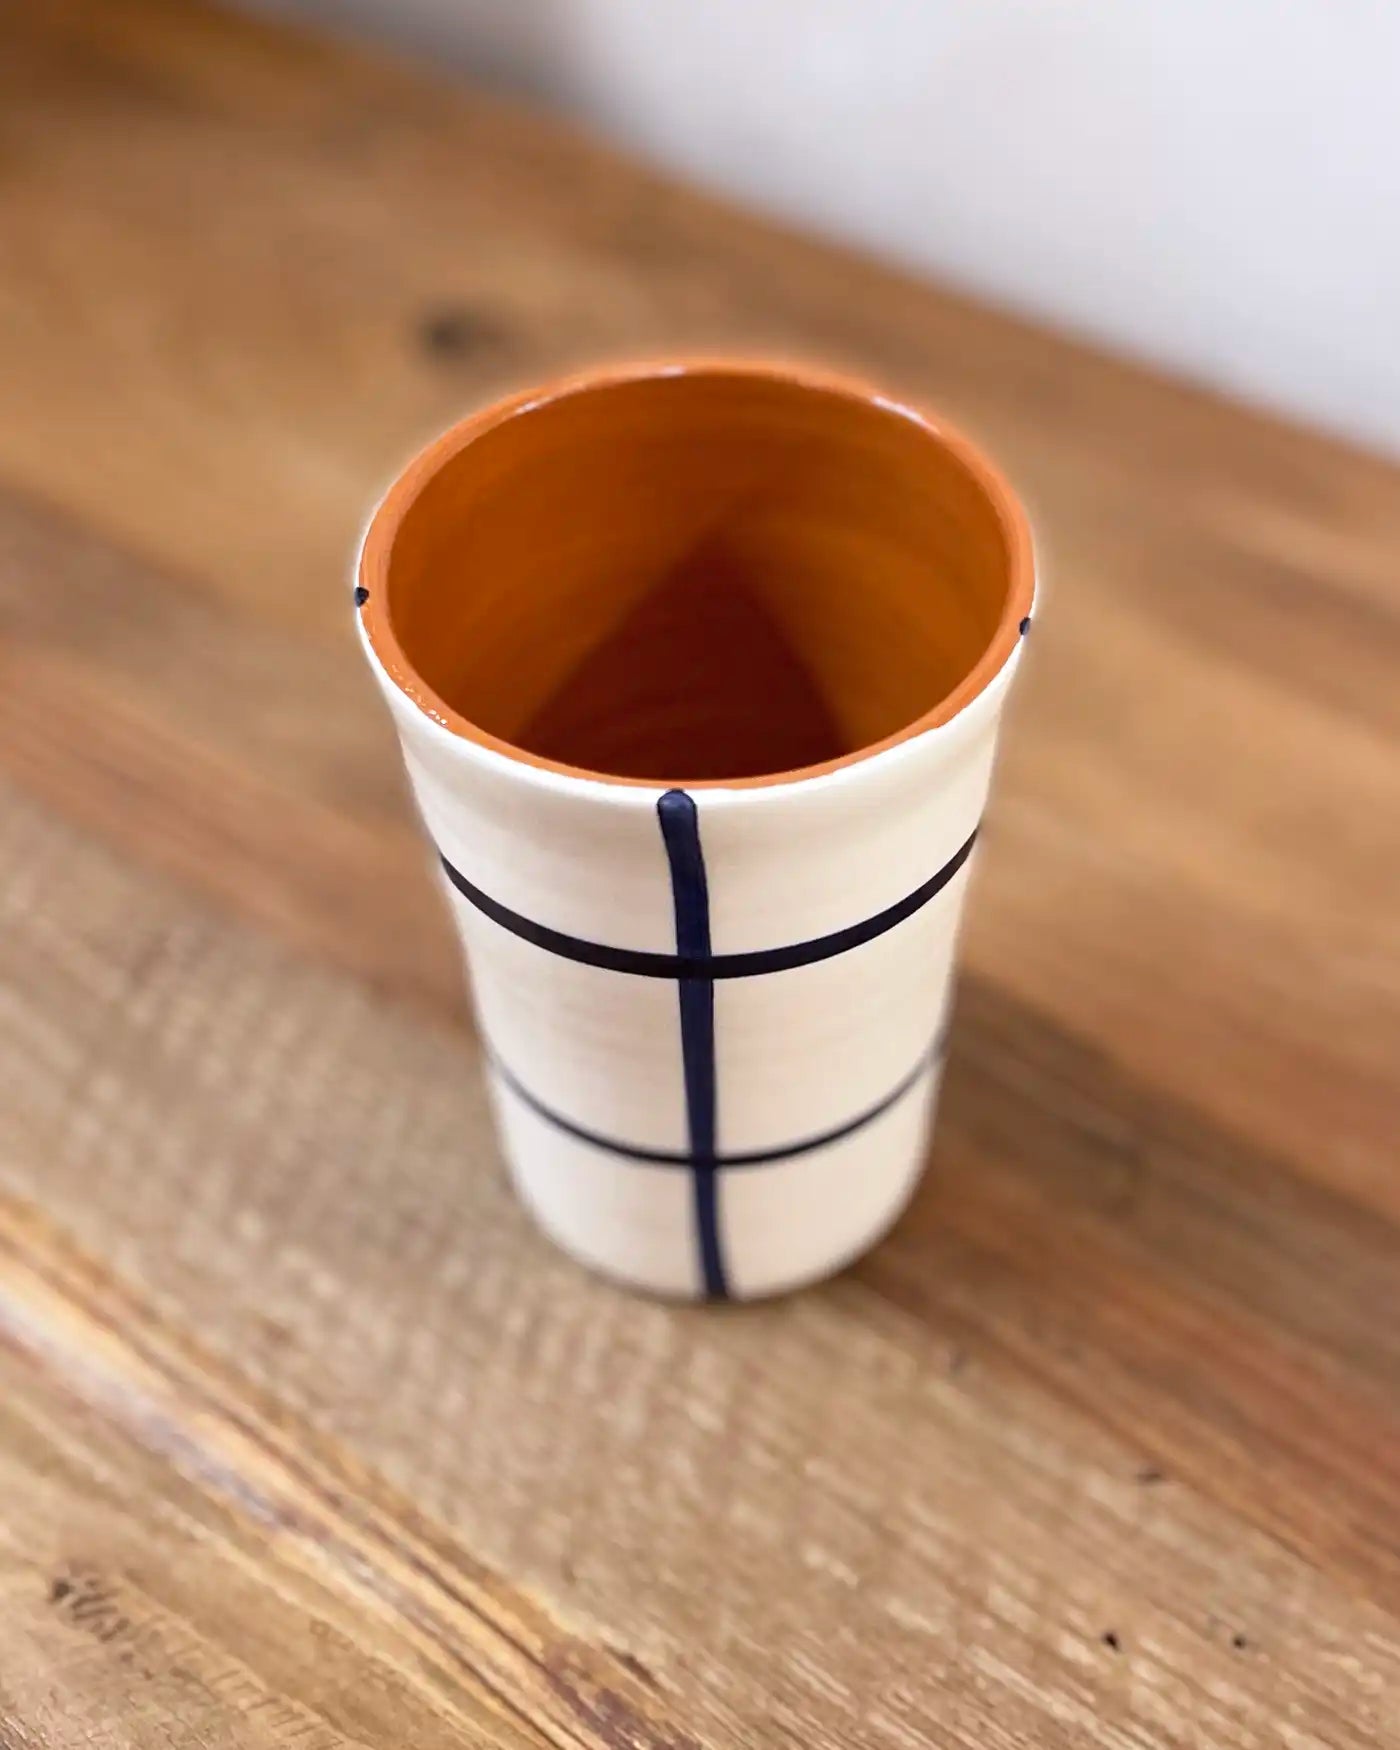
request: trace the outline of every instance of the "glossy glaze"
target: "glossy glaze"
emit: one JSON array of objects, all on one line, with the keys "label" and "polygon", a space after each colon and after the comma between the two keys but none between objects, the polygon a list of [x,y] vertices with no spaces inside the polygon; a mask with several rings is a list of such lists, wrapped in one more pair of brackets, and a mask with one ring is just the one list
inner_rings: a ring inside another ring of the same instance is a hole
[{"label": "glossy glaze", "polygon": [[665,785],[777,781],[823,768],[946,720],[989,680],[1012,650],[1033,591],[1029,534],[1014,499],[990,466],[959,436],[854,385],[816,373],[722,364],[610,373],[518,397],[464,422],[430,448],[393,487],[371,524],[360,567],[366,632],[388,674],[430,713],[459,733],[560,769]]},{"label": "glossy glaze", "polygon": [[396,720],[417,799],[468,954],[502,1137],[515,1182],[544,1227],[582,1261],[649,1292],[715,1298],[772,1294],[837,1269],[889,1226],[918,1177],[941,1066],[956,936],[994,756],[998,719],[1031,605],[1029,541],[1014,499],[964,442],[847,385],[752,369],[704,366],[523,396],[456,429],[409,468],[369,526],[358,588],[365,643]]}]

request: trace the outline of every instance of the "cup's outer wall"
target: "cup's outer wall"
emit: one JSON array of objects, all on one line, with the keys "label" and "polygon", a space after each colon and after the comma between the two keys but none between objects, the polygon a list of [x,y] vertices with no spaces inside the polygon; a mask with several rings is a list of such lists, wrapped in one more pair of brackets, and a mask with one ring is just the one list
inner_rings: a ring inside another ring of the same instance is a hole
[{"label": "cup's outer wall", "polygon": [[[828,1274],[868,1247],[897,1217],[919,1176],[939,1074],[957,931],[974,855],[957,859],[983,817],[1002,702],[1019,659],[1019,646],[988,686],[952,720],[838,770],[791,783],[691,791],[712,956],[750,955],[812,942],[878,917],[956,865],[935,894],[871,940],[785,969],[699,981],[708,998],[674,978],[584,963],[495,919],[443,875],[443,885],[467,954],[501,1139],[518,1189],[547,1232],[580,1261],[643,1290],[670,1296],[767,1296]],[[413,790],[432,846],[476,894],[558,937],[654,957],[677,954],[676,875],[657,813],[663,790],[566,776],[477,744],[438,724],[391,681],[364,641],[397,725]]]}]

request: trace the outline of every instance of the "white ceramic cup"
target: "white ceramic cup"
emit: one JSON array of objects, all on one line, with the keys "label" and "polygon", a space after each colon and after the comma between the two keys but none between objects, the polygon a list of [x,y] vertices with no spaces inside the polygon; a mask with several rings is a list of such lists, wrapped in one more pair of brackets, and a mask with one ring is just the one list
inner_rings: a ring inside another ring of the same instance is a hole
[{"label": "white ceramic cup", "polygon": [[393,485],[367,526],[355,592],[365,650],[393,712],[409,775],[468,959],[503,1148],[520,1193],[544,1229],[575,1258],[639,1289],[679,1297],[746,1298],[774,1294],[830,1274],[868,1248],[896,1219],[919,1177],[944,1053],[955,941],[1006,695],[1033,609],[1033,565],[1026,519],[998,471],[948,426],[848,381],[805,370],[702,362],[595,373],[489,407],[432,444]]}]

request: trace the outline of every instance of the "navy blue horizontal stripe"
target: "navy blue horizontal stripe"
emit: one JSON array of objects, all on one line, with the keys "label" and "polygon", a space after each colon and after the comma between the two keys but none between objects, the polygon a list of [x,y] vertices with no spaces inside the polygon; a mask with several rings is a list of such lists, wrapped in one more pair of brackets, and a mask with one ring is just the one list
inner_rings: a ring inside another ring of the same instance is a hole
[{"label": "navy blue horizontal stripe", "polygon": [[[946,1029],[906,1076],[878,1102],[837,1127],[793,1143],[757,1150],[707,1156],[707,1163],[718,1169],[757,1167],[777,1163],[823,1149],[856,1133],[889,1111],[913,1090],[921,1078],[942,1056],[946,1041]],[[602,1135],[559,1114],[529,1091],[499,1058],[491,1053],[489,1059],[495,1072],[526,1106],[551,1125],[580,1141],[629,1160],[663,1166],[691,1168],[697,1163],[691,1150],[671,1150],[642,1147]]]},{"label": "navy blue horizontal stripe", "polygon": [[845,953],[887,932],[921,909],[951,881],[969,857],[977,836],[976,828],[947,862],[921,886],[891,906],[858,923],[820,937],[774,948],[727,954],[662,953],[633,950],[589,941],[547,927],[511,910],[476,887],[440,852],[442,865],[453,887],[488,918],[517,936],[549,952],[580,963],[627,974],[657,978],[713,980],[757,976],[794,969]]}]

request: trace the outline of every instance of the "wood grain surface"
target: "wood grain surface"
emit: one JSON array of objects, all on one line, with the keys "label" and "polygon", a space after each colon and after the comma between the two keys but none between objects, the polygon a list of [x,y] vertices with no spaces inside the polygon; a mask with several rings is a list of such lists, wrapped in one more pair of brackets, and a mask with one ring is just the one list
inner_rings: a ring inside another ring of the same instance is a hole
[{"label": "wood grain surface", "polygon": [[[161,0],[10,9],[0,22],[0,1746],[110,1746],[896,1747],[1321,1750],[1400,1744],[1400,951],[1395,872],[1400,863],[1400,473],[1378,460],[1242,411],[684,192],[549,122],[350,50]],[[464,1012],[457,959],[403,795],[391,734],[350,640],[346,562],[367,504],[409,449],[488,393],[583,360],[714,345],[850,364],[965,423],[1021,482],[1037,519],[1048,597],[1009,732],[970,914],[958,1023],[930,1177],[898,1231],[846,1278],[782,1304],[720,1313],[635,1302],[580,1274],[537,1237],[502,1182]]]}]

